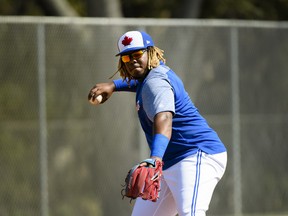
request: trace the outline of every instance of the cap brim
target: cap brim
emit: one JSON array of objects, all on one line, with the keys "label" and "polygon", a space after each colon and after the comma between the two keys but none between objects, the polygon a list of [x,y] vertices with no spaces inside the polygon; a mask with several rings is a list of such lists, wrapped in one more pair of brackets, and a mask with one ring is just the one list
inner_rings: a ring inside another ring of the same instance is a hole
[{"label": "cap brim", "polygon": [[123,50],[125,51],[119,52],[119,53],[114,56],[117,56],[122,55],[128,53],[132,51],[143,50],[141,49],[146,49],[146,47],[132,47],[134,48],[130,48]]}]

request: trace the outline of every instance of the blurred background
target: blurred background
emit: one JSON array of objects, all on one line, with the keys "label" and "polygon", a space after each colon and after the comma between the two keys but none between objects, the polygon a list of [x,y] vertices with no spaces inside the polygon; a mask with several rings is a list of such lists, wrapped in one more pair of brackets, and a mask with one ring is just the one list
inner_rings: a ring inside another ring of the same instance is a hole
[{"label": "blurred background", "polygon": [[123,17],[146,18],[150,17],[157,18],[189,18],[228,19],[263,20],[274,20],[279,21],[288,19],[288,0],[271,0],[267,1],[257,0],[156,0],[152,2],[148,0],[68,0],[0,0],[0,15],[45,16],[68,16],[91,17]]},{"label": "blurred background", "polygon": [[64,0],[0,0],[0,15],[45,16],[66,16],[89,17],[135,17],[171,18],[189,18],[228,19],[263,20],[275,20],[279,21],[288,19],[288,0],[272,0],[268,1],[256,0],[159,0],[152,2],[148,0]]},{"label": "blurred background", "polygon": [[288,0],[158,0],[152,1],[140,0],[0,0],[0,195],[0,216],[123,216],[130,215],[133,205],[128,199],[122,200],[121,191],[127,171],[136,163],[149,156],[145,139],[138,122],[133,93],[116,93],[106,103],[96,107],[89,104],[87,100],[88,92],[95,83],[109,81],[109,77],[117,71],[116,44],[119,36],[130,30],[145,30],[152,36],[156,45],[164,50],[167,63],[183,80],[187,90],[200,112],[218,133],[228,150],[228,164],[226,173],[216,189],[207,215],[248,216],[288,216],[288,96]]}]

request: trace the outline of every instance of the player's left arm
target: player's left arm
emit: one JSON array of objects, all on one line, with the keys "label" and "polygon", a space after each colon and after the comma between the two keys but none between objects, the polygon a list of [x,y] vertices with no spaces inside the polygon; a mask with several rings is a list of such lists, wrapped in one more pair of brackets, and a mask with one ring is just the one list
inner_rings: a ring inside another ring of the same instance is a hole
[{"label": "player's left arm", "polygon": [[169,111],[164,111],[166,112],[161,112],[155,115],[154,120],[153,129],[154,133],[154,137],[152,145],[151,154],[151,158],[155,158],[161,160],[169,143],[171,137],[172,131],[172,123],[173,113]]},{"label": "player's left arm", "polygon": [[161,134],[165,136],[170,139],[171,138],[172,130],[172,123],[173,113],[169,111],[164,111],[166,112],[161,112],[155,115],[154,120],[154,134]]},{"label": "player's left arm", "polygon": [[143,87],[142,92],[142,97],[146,100],[143,100],[143,108],[147,116],[153,123],[153,136],[152,141],[149,145],[151,150],[150,157],[155,158],[162,159],[164,155],[171,138],[172,132],[172,120],[174,116],[175,112],[175,104],[174,93],[171,85],[169,81],[165,76],[163,77],[157,77],[148,79]]}]

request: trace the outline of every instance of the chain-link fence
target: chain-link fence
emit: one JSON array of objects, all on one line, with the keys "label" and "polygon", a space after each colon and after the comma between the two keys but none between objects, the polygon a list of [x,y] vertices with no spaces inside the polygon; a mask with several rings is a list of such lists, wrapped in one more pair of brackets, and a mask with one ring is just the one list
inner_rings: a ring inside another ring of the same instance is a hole
[{"label": "chain-link fence", "polygon": [[201,112],[215,129],[227,147],[229,157],[227,171],[214,194],[208,215],[245,215],[250,214],[267,215],[288,215],[288,82],[288,23],[203,20],[110,19],[15,17],[0,17],[0,174],[0,216],[77,216],[81,215],[92,216],[130,215],[132,206],[127,199],[123,201],[120,192],[128,169],[137,162],[147,156],[146,144],[139,126],[134,106],[134,95],[130,93],[116,93],[104,104],[94,108],[87,101],[88,90],[97,82],[105,82],[116,71],[118,59],[114,57],[117,51],[116,44],[118,37],[126,31],[134,29],[145,29],[153,38],[157,46],[164,50],[167,63],[183,80],[192,99]]}]

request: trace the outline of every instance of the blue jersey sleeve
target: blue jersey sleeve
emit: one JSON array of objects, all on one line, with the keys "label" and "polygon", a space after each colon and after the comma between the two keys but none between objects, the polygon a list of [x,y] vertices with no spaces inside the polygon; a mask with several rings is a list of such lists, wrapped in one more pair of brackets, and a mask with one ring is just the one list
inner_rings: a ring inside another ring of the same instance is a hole
[{"label": "blue jersey sleeve", "polygon": [[129,85],[126,80],[120,79],[116,79],[118,80],[113,80],[113,82],[115,86],[115,91],[123,91],[136,92],[137,87],[138,83],[136,80],[131,80]]}]

